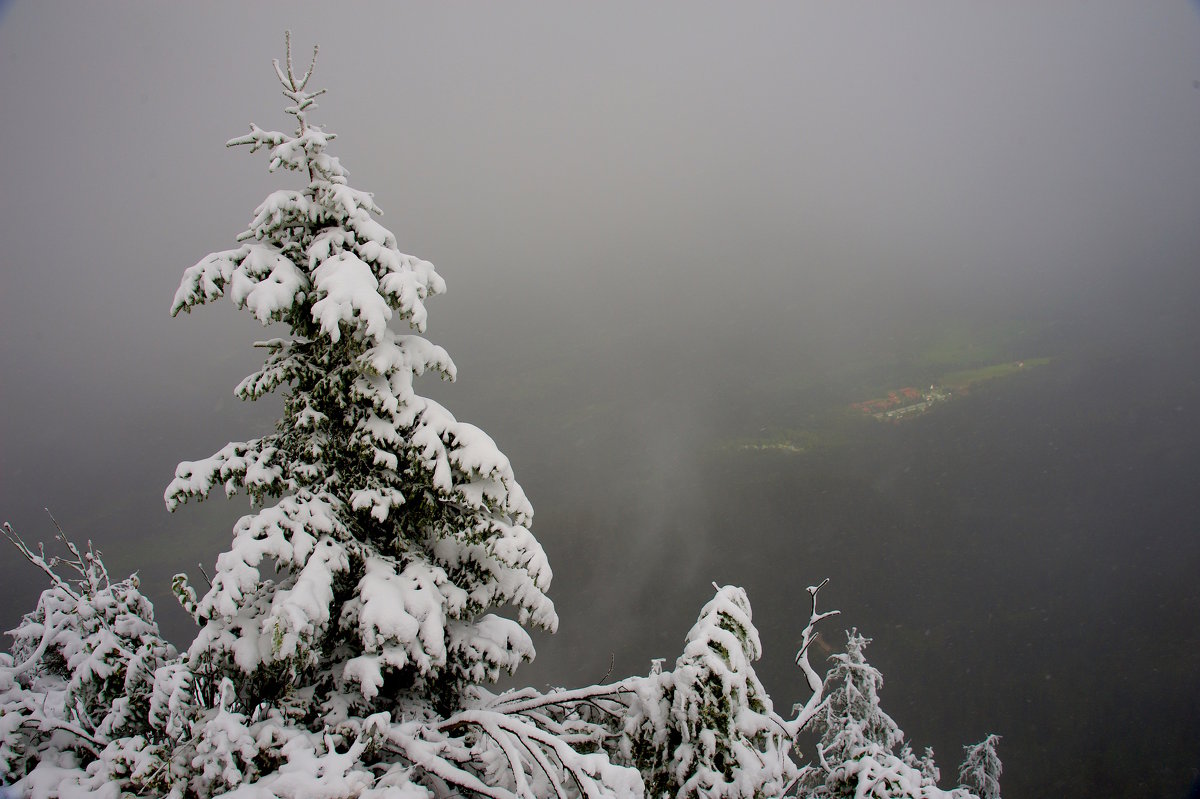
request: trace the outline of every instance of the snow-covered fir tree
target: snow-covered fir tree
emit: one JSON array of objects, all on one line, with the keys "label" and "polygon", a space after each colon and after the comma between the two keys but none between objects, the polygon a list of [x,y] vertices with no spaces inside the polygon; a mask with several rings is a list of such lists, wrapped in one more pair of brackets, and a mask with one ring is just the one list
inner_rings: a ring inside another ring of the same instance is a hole
[{"label": "snow-covered fir tree", "polygon": [[959,772],[960,783],[974,792],[982,799],[1000,799],[1000,777],[1002,773],[1002,764],[997,753],[997,749],[1001,736],[990,733],[981,743],[964,747],[966,755]]},{"label": "snow-covered fir tree", "polygon": [[645,778],[648,797],[709,797],[725,799],[749,799],[782,795],[797,774],[790,754],[792,739],[787,723],[774,712],[770,698],[757,677],[752,664],[761,654],[761,646],[744,589],[726,585],[704,606],[672,671],[655,673],[640,681],[628,681],[632,695],[618,723],[620,736],[615,759],[637,766]]},{"label": "snow-covered fir tree", "polygon": [[680,740],[671,753],[670,773],[677,786],[675,797],[721,797],[725,799],[752,799],[780,795],[794,777],[795,767],[788,755],[793,741],[773,709],[771,700],[751,665],[761,657],[761,642],[753,624],[749,601],[743,589],[726,585],[707,603],[687,636],[684,649],[671,676],[669,730]]},{"label": "snow-covered fir tree", "polygon": [[904,735],[898,725],[880,706],[879,693],[883,683],[882,674],[866,661],[864,650],[871,641],[853,630],[848,633],[845,652],[833,656],[834,665],[825,679],[825,698],[815,720],[815,728],[822,732],[819,746],[820,758],[828,762],[844,762],[864,752],[891,752],[904,743]]},{"label": "snow-covered fir tree", "polygon": [[[263,323],[285,327],[288,334],[259,344],[269,352],[265,365],[237,386],[237,396],[252,400],[278,389],[284,390],[284,412],[273,434],[228,444],[207,460],[181,463],[165,495],[169,509],[214,489],[247,493],[264,506],[237,522],[232,548],[218,559],[210,589],[196,601],[185,583],[179,588],[202,629],[187,655],[193,668],[210,667],[234,684],[233,706],[246,713],[281,707],[315,725],[383,711],[450,713],[460,707],[465,687],[495,679],[535,654],[523,624],[554,630],[558,619],[547,595],[552,575],[541,547],[528,530],[533,513],[505,458],[487,435],[414,391],[414,378],[429,372],[452,380],[456,369],[445,351],[419,335],[393,331],[393,319],[421,332],[426,326],[425,300],[446,290],[432,264],[399,251],[395,236],[375,219],[380,211],[369,193],[351,187],[341,163],[326,151],[333,136],[309,120],[318,92],[306,88],[313,68],[297,76],[288,61],[275,67],[297,127],[290,134],[258,128],[228,144],[267,152],[270,168],[298,172],[306,181],[304,188],[276,190],[259,205],[237,248],[209,255],[187,270],[171,309],[174,314],[225,296]],[[517,621],[499,614],[514,607]]]}]

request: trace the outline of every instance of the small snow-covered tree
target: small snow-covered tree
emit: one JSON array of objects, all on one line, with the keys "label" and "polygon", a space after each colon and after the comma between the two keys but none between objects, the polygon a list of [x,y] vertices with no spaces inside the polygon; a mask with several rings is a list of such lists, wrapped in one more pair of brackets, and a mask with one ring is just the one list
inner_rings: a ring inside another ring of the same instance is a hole
[{"label": "small snow-covered tree", "polygon": [[833,655],[834,665],[825,679],[825,698],[817,714],[815,727],[823,733],[819,745],[821,757],[831,762],[852,758],[862,751],[891,752],[904,743],[904,734],[897,724],[880,706],[879,693],[883,683],[882,674],[865,660],[864,650],[871,641],[854,630],[847,634],[846,652]]},{"label": "small snow-covered tree", "polygon": [[[227,445],[206,460],[181,463],[165,495],[169,509],[221,486],[227,493],[244,492],[265,505],[237,522],[231,549],[219,557],[210,589],[199,599],[183,580],[177,591],[202,628],[187,656],[195,668],[207,667],[232,682],[231,710],[253,715],[261,706],[283,708],[315,727],[377,712],[453,712],[470,685],[493,680],[535,654],[523,624],[553,630],[558,620],[546,592],[552,576],[542,550],[528,530],[533,512],[507,461],[488,436],[414,391],[414,379],[427,371],[452,380],[456,371],[447,353],[421,336],[392,330],[394,320],[422,332],[426,324],[425,299],[446,289],[431,263],[400,252],[395,236],[374,219],[380,212],[371,195],[348,185],[346,170],[326,149],[333,136],[308,120],[320,92],[306,89],[313,68],[298,76],[291,64],[290,45],[286,65],[274,64],[297,127],[291,134],[257,128],[228,144],[267,151],[271,168],[299,172],[304,188],[277,190],[258,206],[238,248],[210,254],[186,272],[171,309],[176,314],[225,295],[264,324],[286,327],[287,334],[261,343],[268,353],[264,366],[237,386],[236,394],[249,401],[281,388],[285,408],[273,434]],[[516,608],[517,621],[499,615],[505,607]]]},{"label": "small snow-covered tree", "polygon": [[65,785],[84,793],[100,789],[114,770],[126,774],[155,759],[168,737],[160,724],[155,723],[155,674],[177,662],[176,649],[160,636],[150,602],[140,593],[137,576],[113,582],[94,547],[79,548],[59,528],[58,537],[67,554],[51,557],[28,546],[7,523],[2,532],[23,556],[50,578],[51,587],[42,592],[36,607],[9,634],[14,639],[10,653],[0,654],[0,781],[7,782],[28,776],[56,792]]},{"label": "small snow-covered tree", "polygon": [[848,633],[846,651],[833,656],[834,664],[824,681],[824,697],[813,718],[812,730],[821,737],[817,745],[818,763],[807,767],[801,774],[799,795],[813,799],[840,799],[872,797],[876,799],[966,799],[972,795],[965,789],[943,791],[936,785],[939,774],[930,749],[919,759],[904,742],[904,733],[893,719],[880,707],[879,692],[883,682],[881,673],[866,661],[864,650],[871,641],[853,630]]},{"label": "small snow-covered tree", "polygon": [[1001,799],[999,779],[1002,773],[1002,764],[997,753],[997,749],[1001,736],[990,733],[983,741],[977,744],[964,747],[966,754],[964,761],[959,770],[959,780],[962,785],[976,794],[982,799]]},{"label": "small snow-covered tree", "polygon": [[633,692],[627,713],[622,717],[625,759],[638,766],[647,782],[647,794],[656,797],[743,799],[781,795],[795,776],[795,766],[789,755],[792,742],[786,723],[774,712],[770,698],[757,677],[752,664],[761,655],[761,646],[744,589],[726,585],[704,606],[697,621],[687,636],[684,650],[672,671],[649,675]]},{"label": "small snow-covered tree", "polygon": [[636,766],[645,781],[647,796],[720,798],[781,796],[800,774],[791,752],[796,735],[808,725],[822,698],[822,682],[808,662],[807,649],[815,637],[816,625],[838,611],[818,612],[816,603],[821,584],[807,589],[812,608],[802,633],[802,645],[796,659],[813,694],[807,703],[794,709],[794,718],[786,721],[776,713],[752,666],[762,651],[745,590],[732,586],[720,587],[685,638],[685,648],[672,671],[663,671],[657,660],[650,676],[626,679],[620,683],[619,712],[597,718],[613,731],[601,740],[615,762]]}]

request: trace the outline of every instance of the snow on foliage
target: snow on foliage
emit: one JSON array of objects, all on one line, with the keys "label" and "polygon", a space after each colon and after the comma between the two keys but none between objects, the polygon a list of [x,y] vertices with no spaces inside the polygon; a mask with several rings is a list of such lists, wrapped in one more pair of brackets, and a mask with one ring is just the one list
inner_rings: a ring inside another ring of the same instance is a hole
[{"label": "snow on foliage", "polygon": [[672,671],[648,677],[623,719],[624,754],[650,776],[646,789],[651,796],[745,798],[781,795],[796,776],[796,767],[789,755],[793,740],[785,721],[774,712],[771,701],[751,666],[760,657],[761,647],[746,594],[741,588],[725,586],[703,608],[699,618],[687,636],[683,652]]},{"label": "snow on foliage", "polygon": [[924,757],[918,759],[905,743],[904,733],[893,719],[879,706],[879,691],[883,683],[881,673],[866,661],[864,651],[870,641],[853,630],[847,634],[846,652],[832,656],[834,665],[824,681],[824,697],[813,718],[812,730],[821,736],[817,746],[818,764],[807,767],[801,777],[799,795],[819,799],[851,797],[858,799],[968,799],[975,796],[966,786],[947,791],[938,788],[939,772],[933,760],[932,749],[926,749]]},{"label": "snow on foliage", "polygon": [[153,746],[165,739],[161,726],[151,722],[150,706],[159,671],[178,658],[174,647],[159,636],[150,602],[140,593],[136,576],[112,583],[100,557],[90,544],[82,550],[58,531],[66,556],[47,557],[43,549],[33,550],[5,523],[3,533],[31,563],[50,577],[52,587],[42,592],[37,605],[9,635],[13,638],[12,652],[0,655],[0,777],[6,781],[27,775],[30,785],[65,781],[79,784],[81,793],[104,786],[78,770],[78,764],[110,757],[114,763],[138,759],[113,741],[137,742],[135,747]]},{"label": "snow on foliage", "polygon": [[[258,128],[228,143],[268,152],[269,168],[300,172],[307,187],[273,192],[257,209],[237,248],[208,255],[186,271],[171,308],[174,314],[223,297],[286,334],[264,341],[265,363],[235,389],[245,400],[282,390],[284,414],[271,434],[225,445],[209,458],[180,463],[164,497],[169,510],[219,489],[249,494],[256,510],[240,519],[203,595],[177,574],[171,588],[200,629],[184,654],[163,639],[135,576],[112,583],[97,553],[60,537],[68,555],[52,559],[3,528],[18,550],[51,579],[37,606],[12,632],[12,652],[0,655],[0,782],[29,797],[118,796],[430,799],[463,795],[504,799],[760,798],[785,796],[970,796],[966,789],[940,792],[931,755],[891,754],[904,735],[877,705],[880,678],[861,658],[865,639],[855,636],[824,682],[807,658],[818,623],[834,613],[817,611],[818,584],[807,589],[810,608],[796,661],[812,696],[784,720],[752,669],[762,650],[745,591],[726,585],[702,610],[673,669],[580,689],[489,691],[485,686],[535,656],[527,627],[556,629],[549,563],[529,528],[534,512],[493,439],[414,391],[414,377],[430,372],[452,380],[456,369],[445,351],[424,338],[427,299],[446,290],[431,263],[400,252],[370,194],[351,188],[340,162],[325,151],[333,136],[307,121],[320,93],[306,91],[313,65],[299,77],[292,66],[289,36],[287,65],[274,64],[298,127],[290,134]],[[993,736],[971,751],[962,778],[988,799],[999,796]],[[817,766],[796,763],[795,740],[810,727],[822,734]],[[392,322],[404,322],[417,333],[395,333]]]},{"label": "snow on foliage", "polygon": [[1000,788],[999,781],[1002,771],[1002,765],[997,753],[998,744],[1001,736],[990,733],[981,743],[964,747],[966,756],[959,772],[960,782],[976,793],[980,799],[1000,799]]}]

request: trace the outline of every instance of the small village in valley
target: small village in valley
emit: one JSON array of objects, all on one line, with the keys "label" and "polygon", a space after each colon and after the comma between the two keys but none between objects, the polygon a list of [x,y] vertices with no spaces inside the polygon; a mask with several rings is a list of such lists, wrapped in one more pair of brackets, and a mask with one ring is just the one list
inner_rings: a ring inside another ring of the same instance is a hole
[{"label": "small village in valley", "polygon": [[973,385],[986,381],[1012,375],[1031,367],[1045,365],[1050,359],[1040,358],[1031,360],[1009,362],[947,375],[924,391],[911,387],[907,387],[891,390],[883,397],[851,403],[850,409],[880,421],[896,422],[923,414],[940,404],[967,393]]}]

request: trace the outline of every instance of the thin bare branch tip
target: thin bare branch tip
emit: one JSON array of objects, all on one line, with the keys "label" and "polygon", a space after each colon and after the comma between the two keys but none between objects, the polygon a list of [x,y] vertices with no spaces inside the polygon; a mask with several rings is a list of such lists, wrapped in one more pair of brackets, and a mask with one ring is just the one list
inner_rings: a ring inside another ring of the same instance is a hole
[{"label": "thin bare branch tip", "polygon": [[58,523],[53,514],[49,511],[48,507],[44,507],[44,510],[57,530],[59,537],[65,539],[65,534],[60,524]]},{"label": "thin bare branch tip", "polygon": [[24,554],[32,552],[18,533],[14,529],[9,522],[5,522],[2,527],[4,536]]},{"label": "thin bare branch tip", "polygon": [[293,89],[295,88],[294,74],[293,70],[291,50],[291,32],[290,29],[285,31],[285,46],[286,58],[287,74]]},{"label": "thin bare branch tip", "polygon": [[611,676],[615,666],[615,652],[610,653],[610,663],[605,674],[598,684],[604,684]]},{"label": "thin bare branch tip", "polygon": [[314,70],[319,50],[319,45],[314,45],[312,58],[309,66],[300,82],[298,90],[303,90],[306,86]]}]

